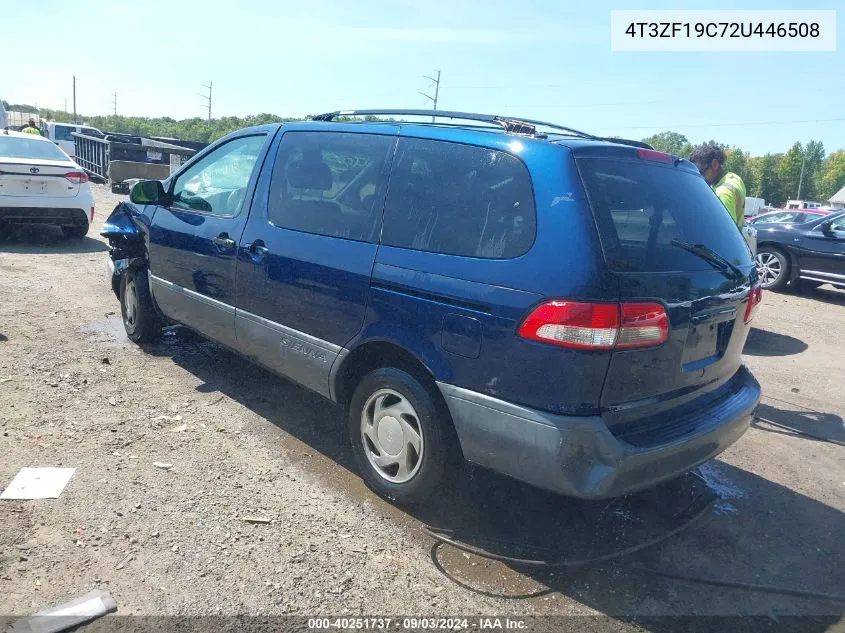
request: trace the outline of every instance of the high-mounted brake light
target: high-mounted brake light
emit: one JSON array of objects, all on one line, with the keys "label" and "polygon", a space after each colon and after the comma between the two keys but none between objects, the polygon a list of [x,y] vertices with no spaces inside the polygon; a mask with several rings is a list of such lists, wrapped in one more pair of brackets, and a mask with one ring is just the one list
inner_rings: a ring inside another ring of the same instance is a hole
[{"label": "high-mounted brake light", "polygon": [[637,156],[639,159],[659,162],[671,163],[675,160],[673,155],[655,150],[643,148],[636,149]]},{"label": "high-mounted brake light", "polygon": [[70,182],[76,184],[80,184],[85,183],[89,181],[89,175],[85,172],[79,172],[75,171],[73,172],[69,172],[64,175],[64,178]]},{"label": "high-mounted brake light", "polygon": [[571,348],[599,350],[608,349],[628,349],[660,345],[667,340],[669,325],[668,317],[662,305],[653,303],[637,303],[609,304],[565,301],[552,301],[541,305],[528,316],[519,328],[519,335],[524,338]]},{"label": "high-mounted brake light", "polygon": [[747,324],[751,321],[757,308],[762,300],[762,287],[758,285],[751,289],[749,295],[744,318],[744,322]]}]

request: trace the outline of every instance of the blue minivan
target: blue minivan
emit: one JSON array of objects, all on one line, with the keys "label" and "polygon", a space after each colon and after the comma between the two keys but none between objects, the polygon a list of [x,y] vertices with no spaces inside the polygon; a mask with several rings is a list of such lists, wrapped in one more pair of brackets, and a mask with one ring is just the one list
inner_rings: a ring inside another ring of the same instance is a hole
[{"label": "blue minivan", "polygon": [[[606,498],[648,487],[687,471],[723,451],[746,431],[760,398],[760,386],[741,361],[741,354],[761,292],[752,255],[734,222],[692,163],[637,142],[600,138],[560,126],[528,120],[455,112],[366,110],[327,114],[303,122],[268,125],[236,131],[208,147],[164,181],[139,181],[106,222],[103,233],[109,240],[113,283],[128,337],[139,344],[154,341],[167,323],[179,323],[346,407],[352,448],[363,478],[373,490],[398,503],[415,503],[448,485],[449,467],[462,459],[551,491],[580,498]],[[428,117],[432,120],[347,120],[359,115]]]}]

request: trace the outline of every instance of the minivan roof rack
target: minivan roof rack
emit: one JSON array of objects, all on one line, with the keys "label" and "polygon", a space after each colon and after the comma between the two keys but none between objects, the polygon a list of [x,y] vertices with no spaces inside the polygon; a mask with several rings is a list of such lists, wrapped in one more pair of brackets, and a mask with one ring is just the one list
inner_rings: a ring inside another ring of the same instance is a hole
[{"label": "minivan roof rack", "polygon": [[438,110],[414,109],[368,109],[364,110],[344,110],[326,113],[314,116],[313,121],[330,121],[341,116],[390,116],[394,115],[405,116],[426,116],[484,122],[493,125],[498,125],[506,132],[527,135],[537,135],[536,127],[540,126],[565,132],[570,135],[591,139],[597,139],[598,137],[572,128],[552,123],[518,117],[513,117],[485,114]]},{"label": "minivan roof rack", "polygon": [[653,146],[643,141],[639,141],[614,137],[603,137],[599,140],[620,144],[646,149],[654,149]]}]

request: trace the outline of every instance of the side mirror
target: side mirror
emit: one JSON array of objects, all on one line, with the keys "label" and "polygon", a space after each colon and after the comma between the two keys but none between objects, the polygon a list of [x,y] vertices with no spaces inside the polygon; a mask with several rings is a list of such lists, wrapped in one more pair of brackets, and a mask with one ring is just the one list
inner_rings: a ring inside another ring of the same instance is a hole
[{"label": "side mirror", "polygon": [[132,188],[130,192],[130,201],[137,204],[163,204],[166,197],[166,193],[161,182],[156,180],[143,180],[136,183]]}]

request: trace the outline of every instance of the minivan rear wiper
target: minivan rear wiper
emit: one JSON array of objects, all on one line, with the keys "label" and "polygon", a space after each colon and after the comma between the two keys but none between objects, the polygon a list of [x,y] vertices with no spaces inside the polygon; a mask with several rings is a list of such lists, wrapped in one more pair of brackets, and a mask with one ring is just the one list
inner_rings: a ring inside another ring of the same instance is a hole
[{"label": "minivan rear wiper", "polygon": [[715,266],[716,268],[725,272],[730,271],[737,277],[745,276],[741,269],[732,263],[727,259],[712,249],[703,244],[694,244],[690,242],[676,238],[672,238],[671,243],[673,245],[682,248],[708,262]]}]

